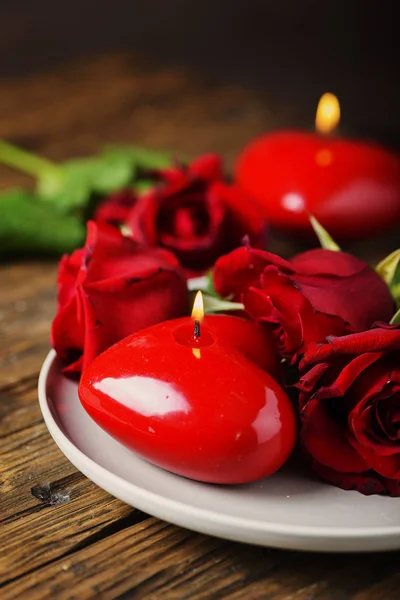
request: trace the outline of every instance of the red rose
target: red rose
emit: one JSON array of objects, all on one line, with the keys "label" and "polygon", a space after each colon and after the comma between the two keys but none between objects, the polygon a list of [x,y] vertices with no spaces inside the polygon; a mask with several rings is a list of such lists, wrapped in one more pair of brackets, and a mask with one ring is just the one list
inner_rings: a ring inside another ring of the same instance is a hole
[{"label": "red rose", "polygon": [[126,189],[115,193],[105,199],[100,203],[95,212],[94,217],[95,223],[107,223],[118,227],[124,224],[129,215],[130,211],[137,201],[137,197],[132,190]]},{"label": "red rose", "polygon": [[[236,187],[225,182],[223,178],[221,159],[215,155],[206,155],[194,161],[188,166],[178,166],[161,171],[153,171],[153,178],[156,183],[150,190],[137,198],[132,191],[131,198],[131,209],[125,223],[132,233],[132,237],[142,243],[152,246],[161,246],[173,252],[189,272],[198,273],[210,268],[218,257],[236,247],[245,235],[249,236],[255,246],[265,245],[265,222],[258,207]],[[107,207],[109,221],[114,203],[116,216],[121,214],[121,204],[115,196],[109,200]]]},{"label": "red rose", "polygon": [[276,255],[247,246],[239,248],[217,260],[214,271],[214,283],[216,291],[224,297],[229,296],[243,303],[248,314],[257,321],[268,323],[275,334],[281,355],[295,361],[310,342],[324,341],[327,335],[341,335],[366,329],[376,320],[390,320],[394,310],[394,302],[388,287],[375,271],[364,262],[349,254],[321,249],[312,250],[298,255],[287,261]]},{"label": "red rose", "polygon": [[162,321],[183,316],[188,310],[188,295],[185,276],[175,256],[166,250],[142,248],[137,242],[125,237],[114,227],[89,222],[86,242],[84,248],[64,256],[60,263],[58,277],[58,311],[52,325],[52,344],[58,354],[68,365],[64,371],[68,373],[80,373],[96,356],[121,339],[141,329]]},{"label": "red rose", "polygon": [[310,345],[299,367],[303,373],[299,383],[302,426],[301,433],[301,443],[310,457],[315,471],[325,479],[344,489],[355,489],[365,494],[384,493],[394,496],[400,496],[400,327],[377,323],[374,329],[338,338],[330,338],[327,343]]}]

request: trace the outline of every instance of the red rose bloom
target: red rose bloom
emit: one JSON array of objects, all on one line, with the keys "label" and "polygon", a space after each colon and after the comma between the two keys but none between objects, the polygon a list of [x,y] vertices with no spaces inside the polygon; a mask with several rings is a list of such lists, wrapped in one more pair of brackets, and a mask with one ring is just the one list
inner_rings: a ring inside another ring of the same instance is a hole
[{"label": "red rose bloom", "polygon": [[301,442],[312,462],[313,467],[320,476],[343,489],[355,489],[365,494],[384,493],[394,496],[400,496],[400,327],[377,323],[374,329],[338,338],[330,338],[327,343],[310,345],[300,365],[303,373],[299,383],[302,426],[301,433]]},{"label": "red rose bloom", "polygon": [[375,271],[364,262],[349,254],[321,249],[312,250],[298,255],[287,261],[276,255],[247,246],[239,248],[217,260],[214,271],[214,283],[216,291],[223,296],[232,296],[236,301],[243,302],[245,309],[253,319],[270,324],[276,337],[281,355],[294,362],[310,342],[323,341],[329,335],[341,335],[369,328],[375,320],[389,320],[393,314],[394,302],[388,287]]},{"label": "red rose bloom", "polygon": [[162,321],[186,315],[188,308],[188,295],[185,276],[175,256],[166,250],[142,248],[137,242],[125,237],[114,227],[89,222],[86,243],[83,249],[76,250],[70,256],[66,255],[61,259],[58,275],[58,311],[52,325],[52,344],[58,354],[67,364],[66,373],[80,373],[96,356],[121,339],[141,329]]},{"label": "red rose bloom", "polygon": [[[188,271],[198,273],[210,268],[218,257],[236,247],[247,234],[255,246],[265,245],[265,222],[259,208],[235,186],[227,184],[223,178],[221,159],[215,155],[206,155],[194,161],[188,166],[178,166],[161,171],[155,171],[153,175],[156,185],[138,198],[132,193],[131,209],[125,223],[132,233],[132,237],[142,243],[152,246],[161,246],[173,252]],[[113,208],[109,203],[108,208]]]}]

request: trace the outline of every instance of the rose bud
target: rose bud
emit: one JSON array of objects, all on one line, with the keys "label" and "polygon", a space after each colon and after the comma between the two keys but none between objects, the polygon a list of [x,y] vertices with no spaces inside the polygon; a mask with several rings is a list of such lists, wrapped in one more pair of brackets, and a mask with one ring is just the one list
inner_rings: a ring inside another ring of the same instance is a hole
[{"label": "rose bud", "polygon": [[300,364],[302,375],[299,384],[302,427],[301,432],[301,443],[315,471],[326,480],[344,489],[356,489],[364,494],[383,493],[394,496],[400,496],[400,327],[377,323],[373,329],[339,338],[330,338],[326,344],[311,344]]},{"label": "rose bud", "polygon": [[144,248],[134,241],[124,236],[115,227],[89,222],[86,242],[84,248],[74,251],[70,256],[65,255],[60,262],[58,276],[58,310],[52,325],[52,344],[58,355],[66,364],[64,373],[80,373],[96,356],[121,339],[139,330],[160,322],[188,314],[188,295],[185,275],[176,258],[172,253],[160,248]]},{"label": "rose bud", "polygon": [[248,314],[255,320],[269,324],[276,337],[281,356],[295,362],[310,342],[324,341],[327,335],[342,335],[367,329],[377,320],[390,320],[394,310],[394,302],[388,287],[378,274],[364,262],[349,254],[322,249],[316,249],[298,255],[287,261],[278,256],[261,250],[256,250],[248,245],[237,249],[217,261],[214,270],[214,283],[216,291],[222,296],[232,296],[234,300],[242,302]]}]

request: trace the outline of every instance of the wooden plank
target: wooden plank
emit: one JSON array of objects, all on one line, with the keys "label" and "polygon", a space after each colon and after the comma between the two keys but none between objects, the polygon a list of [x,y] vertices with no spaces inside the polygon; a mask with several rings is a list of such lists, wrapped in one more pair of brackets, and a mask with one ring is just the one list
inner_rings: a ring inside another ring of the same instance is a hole
[{"label": "wooden plank", "polygon": [[376,600],[380,599],[385,600],[397,600],[399,596],[400,580],[400,574],[396,573],[391,577],[385,580],[374,585],[368,589],[364,590],[355,596],[353,600]]},{"label": "wooden plank", "polygon": [[[2,419],[0,445],[1,482],[0,493],[0,548],[7,548],[7,552],[1,553],[0,583],[18,576],[66,553],[73,547],[103,530],[107,531],[117,522],[128,517],[135,522],[146,516],[113,498],[93,484],[77,471],[61,453],[51,439],[41,418],[35,387],[22,394],[18,388],[9,398],[4,398],[0,406],[5,406],[8,411]],[[36,485],[51,484],[56,490],[61,489],[69,500],[61,506],[49,506],[32,496],[31,489]]]},{"label": "wooden plank", "polygon": [[[277,120],[261,97],[237,85],[224,86],[198,79],[183,69],[158,68],[132,57],[114,55],[76,62],[56,72],[7,81],[0,86],[0,137],[11,139],[46,153],[56,159],[95,151],[103,143],[138,143],[160,148],[175,149],[189,155],[212,151],[222,152],[230,164],[244,143],[259,132],[271,129]],[[0,168],[0,180],[2,188],[27,180],[4,168]]]},{"label": "wooden plank", "polygon": [[[122,599],[148,598],[160,600],[179,599],[203,600],[225,598],[232,600],[244,599],[307,600],[371,600],[375,598],[395,598],[399,581],[397,573],[398,554],[365,555],[361,558],[356,555],[314,555],[257,548],[222,541],[186,531],[155,519],[148,519],[113,534],[90,545],[49,563],[28,576],[20,578],[2,589],[2,599],[9,600],[26,597],[33,600],[49,597],[64,599],[78,598],[82,600],[93,598]],[[372,596],[373,591],[383,590],[387,595]],[[364,590],[369,585],[371,592]]]},{"label": "wooden plank", "polygon": [[[37,398],[37,377],[40,366],[49,346],[49,324],[55,308],[55,263],[16,263],[0,269],[0,337],[1,343],[0,372],[0,547],[8,550],[0,553],[0,583],[16,577],[62,555],[103,531],[108,532],[147,516],[120,502],[98,488],[77,471],[58,449],[50,437],[42,420]],[[70,499],[65,505],[55,507],[42,503],[31,494],[31,487],[48,484],[65,491]]]},{"label": "wooden plank", "polygon": [[8,436],[37,425],[42,421],[40,413],[34,407],[37,402],[37,374],[24,379],[17,383],[5,386],[0,390],[0,439],[4,440]]},{"label": "wooden plank", "polygon": [[55,286],[56,266],[54,262],[28,263],[11,263],[0,268],[0,395],[6,392],[9,387],[21,381],[37,376],[41,364],[50,346],[49,339],[49,326],[55,310],[55,298],[56,290]]}]

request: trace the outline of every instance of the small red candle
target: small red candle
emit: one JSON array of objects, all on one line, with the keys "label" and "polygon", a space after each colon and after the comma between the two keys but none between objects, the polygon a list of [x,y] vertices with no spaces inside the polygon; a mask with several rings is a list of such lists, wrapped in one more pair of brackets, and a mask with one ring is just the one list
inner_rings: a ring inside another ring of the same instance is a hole
[{"label": "small red candle", "polygon": [[294,413],[289,399],[278,383],[280,365],[273,340],[268,331],[241,317],[209,315],[202,319],[201,306],[195,305],[193,318],[184,318],[162,323],[137,333],[120,342],[95,359],[83,374],[79,388],[79,396],[84,407],[96,422],[111,435],[150,462],[172,472],[200,481],[228,484],[243,483],[266,477],[281,467],[290,454],[295,442],[296,430]]},{"label": "small red candle", "polygon": [[339,239],[356,239],[381,231],[387,227],[400,222],[400,160],[399,156],[377,145],[336,137],[331,134],[340,120],[340,107],[337,98],[331,94],[325,94],[321,99],[317,110],[315,134],[295,131],[283,131],[257,138],[244,149],[236,164],[236,178],[240,186],[261,204],[270,223],[279,228],[294,231],[309,231],[310,227],[307,213],[313,214],[332,236]]}]

